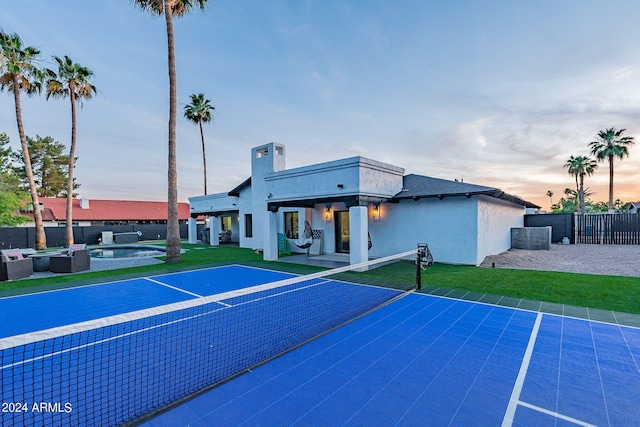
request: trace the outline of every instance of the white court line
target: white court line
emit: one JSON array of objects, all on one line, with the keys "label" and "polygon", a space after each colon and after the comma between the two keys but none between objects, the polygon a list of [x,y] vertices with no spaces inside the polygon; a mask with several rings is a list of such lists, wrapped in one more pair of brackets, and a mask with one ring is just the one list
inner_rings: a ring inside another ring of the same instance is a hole
[{"label": "white court line", "polygon": [[525,353],[512,393],[507,410],[503,419],[502,427],[511,427],[513,423],[522,388],[526,377],[532,353],[534,348],[543,314],[544,313],[538,312],[536,319]]},{"label": "white court line", "polygon": [[598,427],[594,425],[577,419],[533,405],[520,400],[521,391],[525,380],[533,350],[539,329],[543,314],[544,313],[538,312],[536,319],[520,369],[518,376],[516,380],[505,416],[503,420],[502,427],[511,427],[513,423],[517,406],[521,405],[533,410],[585,427]]},{"label": "white court line", "polygon": [[144,277],[143,279],[147,280],[160,285],[188,294],[194,296],[198,298],[202,298],[203,296],[183,289],[176,287],[170,285],[159,281],[148,277]]},{"label": "white court line", "polygon": [[529,408],[536,411],[544,413],[548,415],[553,416],[580,426],[585,427],[597,427],[597,426],[580,420],[545,409],[519,400],[518,404]]}]

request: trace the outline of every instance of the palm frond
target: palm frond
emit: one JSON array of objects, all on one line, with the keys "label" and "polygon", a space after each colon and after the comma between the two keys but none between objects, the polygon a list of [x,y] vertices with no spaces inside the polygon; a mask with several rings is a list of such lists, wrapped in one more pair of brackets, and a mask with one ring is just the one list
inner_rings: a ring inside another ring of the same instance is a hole
[{"label": "palm frond", "polygon": [[595,155],[599,160],[603,160],[611,158],[619,158],[621,159],[628,156],[628,147],[635,144],[634,137],[622,136],[626,129],[617,130],[614,128],[610,128],[603,131],[598,132],[596,140],[589,143],[589,147],[591,148],[591,154]]},{"label": "palm frond", "polygon": [[202,93],[198,94],[194,94],[190,95],[190,104],[185,105],[184,112],[184,117],[196,124],[201,122],[206,123],[212,122],[213,118],[212,113],[215,109],[210,100],[205,98],[205,94]]},{"label": "palm frond", "polygon": [[81,103],[82,99],[91,99],[96,90],[95,86],[87,81],[93,76],[93,72],[89,69],[80,65],[67,56],[63,58],[53,56],[54,61],[58,64],[58,73],[52,71],[47,82],[47,100],[49,97],[60,98],[65,98],[71,95],[72,91],[76,101]]},{"label": "palm frond", "polygon": [[[185,15],[195,8],[199,8],[200,10],[204,10],[208,0],[166,0],[171,10],[171,15],[175,17],[180,17]],[[151,13],[154,16],[159,16],[164,14],[164,0],[132,0],[132,3],[143,11]]]},{"label": "palm frond", "polygon": [[[41,83],[45,77],[45,72],[38,68],[38,56],[40,52],[37,48],[28,46],[24,48],[21,38],[16,34],[10,34],[0,31],[0,58],[2,56],[0,78],[0,88],[12,91],[16,90],[23,91],[29,95],[40,92],[41,88]],[[18,87],[14,87],[16,79],[18,83]]]},{"label": "palm frond", "polygon": [[143,11],[151,13],[152,15],[159,16],[164,13],[164,8],[162,0],[131,0],[132,3]]}]

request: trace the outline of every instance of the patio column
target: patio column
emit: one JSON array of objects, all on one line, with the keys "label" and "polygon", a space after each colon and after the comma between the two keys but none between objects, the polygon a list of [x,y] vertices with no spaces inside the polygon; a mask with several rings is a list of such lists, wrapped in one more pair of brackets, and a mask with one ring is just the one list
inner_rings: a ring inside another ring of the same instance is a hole
[{"label": "patio column", "polygon": [[277,223],[277,212],[268,211],[266,215],[263,238],[263,259],[267,261],[277,261],[278,259]]},{"label": "patio column", "polygon": [[197,227],[196,218],[190,217],[188,221],[188,243],[193,244],[197,243]]},{"label": "patio column", "polygon": [[210,244],[212,246],[219,246],[220,221],[220,216],[211,216],[209,222]]},{"label": "patio column", "polygon": [[350,264],[356,264],[368,261],[368,213],[367,206],[353,206],[349,208],[349,215],[350,241],[349,245],[350,259]]}]

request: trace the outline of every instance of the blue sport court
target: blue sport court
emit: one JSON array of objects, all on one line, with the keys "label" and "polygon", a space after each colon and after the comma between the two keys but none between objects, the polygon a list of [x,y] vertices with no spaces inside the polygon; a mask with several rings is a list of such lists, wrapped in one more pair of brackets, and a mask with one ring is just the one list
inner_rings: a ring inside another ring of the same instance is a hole
[{"label": "blue sport court", "polygon": [[331,277],[298,278],[286,273],[235,265],[0,299],[0,349],[2,361],[2,425],[121,425],[132,421],[147,426],[311,425],[548,426],[640,426],[640,329],[525,310],[382,288]]}]

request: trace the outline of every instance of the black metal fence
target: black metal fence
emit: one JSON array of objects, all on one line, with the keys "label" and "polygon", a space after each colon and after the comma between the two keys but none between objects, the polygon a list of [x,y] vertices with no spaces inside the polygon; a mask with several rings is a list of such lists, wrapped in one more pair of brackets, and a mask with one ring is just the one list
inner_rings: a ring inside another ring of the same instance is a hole
[{"label": "black metal fence", "polygon": [[609,244],[632,245],[640,244],[640,214],[586,214],[586,215],[575,215],[576,227],[576,242],[587,244]]},{"label": "black metal fence", "polygon": [[[94,244],[98,244],[103,231],[111,231],[115,233],[137,232],[141,232],[140,240],[162,240],[166,239],[166,224],[134,224],[130,225],[92,226],[79,226],[73,228],[75,243]],[[35,227],[0,227],[0,249],[17,248],[35,248]],[[45,231],[48,247],[61,247],[65,245],[65,227],[45,227]],[[188,237],[188,224],[180,224],[180,235],[183,239]]]}]

